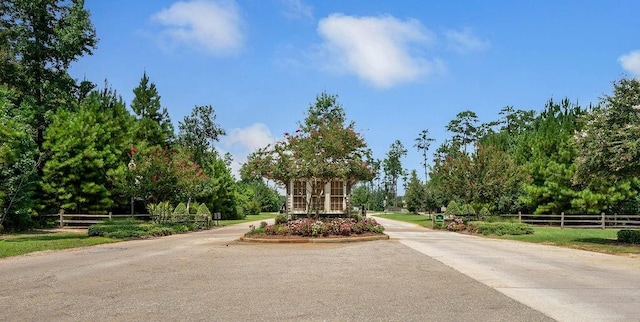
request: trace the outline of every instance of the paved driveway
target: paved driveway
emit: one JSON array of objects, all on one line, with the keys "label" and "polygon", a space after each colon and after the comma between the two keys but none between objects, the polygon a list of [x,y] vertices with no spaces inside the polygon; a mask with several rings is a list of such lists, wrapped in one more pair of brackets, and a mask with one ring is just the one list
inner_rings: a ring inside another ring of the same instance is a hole
[{"label": "paved driveway", "polygon": [[387,228],[386,232],[395,240],[468,276],[512,298],[555,319],[563,321],[640,321],[640,259],[528,243],[491,239],[446,232],[428,230],[412,224],[375,218]]},{"label": "paved driveway", "polygon": [[[248,224],[163,238],[125,242],[80,249],[38,253],[12,258],[0,259],[0,321],[313,321],[551,321],[549,317],[440,262],[444,254],[436,256],[437,260],[422,253],[418,244],[429,244],[429,234],[433,234],[433,240],[445,240],[437,233],[420,231],[407,234],[396,228],[390,229],[392,235],[401,239],[344,244],[254,244],[233,242],[248,229]],[[475,247],[472,242],[467,246],[470,251]],[[461,257],[454,252],[451,257]]]}]

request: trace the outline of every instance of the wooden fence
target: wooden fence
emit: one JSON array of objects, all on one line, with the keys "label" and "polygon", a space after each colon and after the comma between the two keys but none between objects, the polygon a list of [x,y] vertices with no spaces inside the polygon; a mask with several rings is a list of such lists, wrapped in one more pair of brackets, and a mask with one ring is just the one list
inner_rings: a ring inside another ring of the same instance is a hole
[{"label": "wooden fence", "polygon": [[[74,228],[85,229],[89,227],[90,225],[99,223],[107,219],[124,218],[131,218],[143,220],[151,220],[151,214],[112,214],[110,213],[105,215],[93,214],[50,214],[45,216],[48,218],[54,218],[60,228]],[[202,223],[206,225],[210,225],[212,220],[211,216],[207,217],[194,218],[194,214],[189,216],[184,216],[185,218],[177,221],[181,223]],[[216,212],[215,220],[219,223],[220,215]]]},{"label": "wooden fence", "polygon": [[144,220],[151,220],[151,214],[114,214],[108,213],[110,214],[99,215],[101,214],[50,214],[45,217],[52,218],[56,218],[56,222],[58,223],[58,227],[63,228],[86,228],[93,224],[99,223],[107,219],[120,218],[132,218]]},{"label": "wooden fence", "polygon": [[560,214],[553,215],[549,214],[520,214],[502,215],[506,217],[516,217],[520,222],[540,226],[555,226],[571,228],[597,228],[636,229],[640,229],[640,215],[622,214],[607,214],[603,213],[594,215],[592,214],[566,214],[563,212]]}]

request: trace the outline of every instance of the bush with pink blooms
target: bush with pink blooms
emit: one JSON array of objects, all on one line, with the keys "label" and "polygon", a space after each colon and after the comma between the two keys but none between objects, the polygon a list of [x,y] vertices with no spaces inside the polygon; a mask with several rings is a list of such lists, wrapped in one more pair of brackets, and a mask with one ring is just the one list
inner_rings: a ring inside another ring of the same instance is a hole
[{"label": "bush with pink blooms", "polygon": [[382,234],[385,228],[372,218],[366,218],[361,220],[357,220],[353,218],[339,218],[327,219],[305,218],[303,219],[291,220],[286,222],[259,228],[254,227],[245,235],[250,237],[263,236],[284,236],[317,237],[348,236],[354,236],[366,234]]}]

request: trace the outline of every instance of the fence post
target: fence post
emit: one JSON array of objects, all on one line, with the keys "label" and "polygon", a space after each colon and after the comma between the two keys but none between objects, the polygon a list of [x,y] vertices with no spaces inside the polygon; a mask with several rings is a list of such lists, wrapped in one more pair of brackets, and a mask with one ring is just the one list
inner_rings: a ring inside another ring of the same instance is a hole
[{"label": "fence post", "polygon": [[561,229],[565,228],[564,227],[564,214],[565,216],[564,212],[561,212]]},{"label": "fence post", "polygon": [[108,218],[111,219],[112,219],[112,212],[108,212]]},{"label": "fence post", "polygon": [[60,211],[59,214],[59,227],[62,228],[64,227],[64,216],[63,211]]},{"label": "fence post", "polygon": [[601,214],[601,228],[604,229],[605,229],[605,214],[603,211]]},{"label": "fence post", "polygon": [[618,226],[617,213],[614,213],[614,222],[613,224],[614,226]]},{"label": "fence post", "polygon": [[520,223],[522,223],[522,214],[520,210],[518,213],[519,224]]}]

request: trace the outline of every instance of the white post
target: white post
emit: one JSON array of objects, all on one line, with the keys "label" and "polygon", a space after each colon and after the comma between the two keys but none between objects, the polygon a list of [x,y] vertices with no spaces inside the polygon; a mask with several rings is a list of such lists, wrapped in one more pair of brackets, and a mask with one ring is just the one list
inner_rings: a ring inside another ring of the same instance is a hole
[{"label": "white post", "polygon": [[561,212],[561,229],[565,228],[564,227],[564,212]]}]

